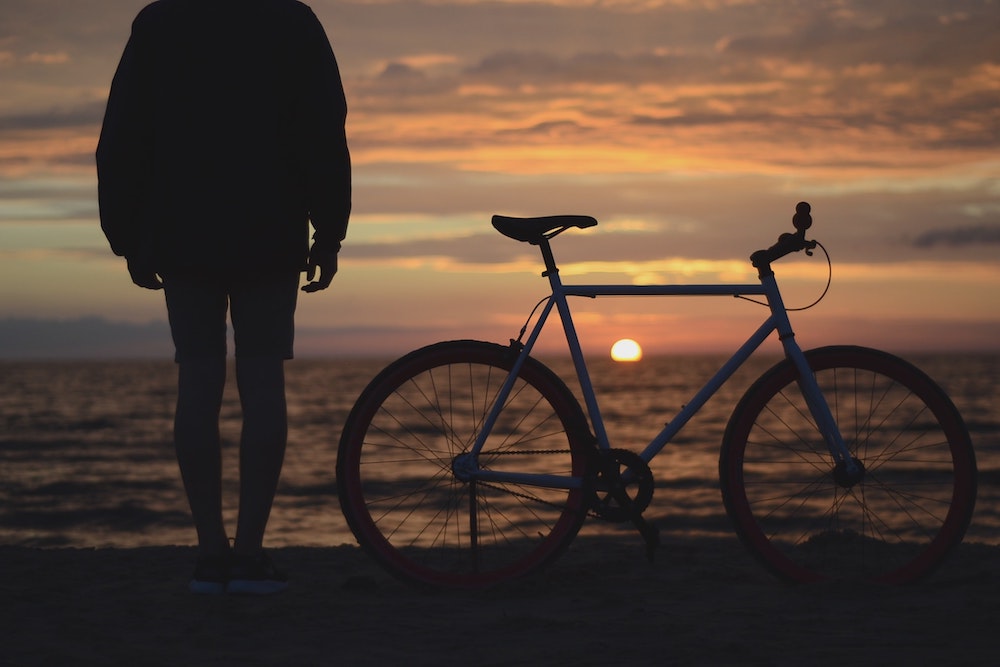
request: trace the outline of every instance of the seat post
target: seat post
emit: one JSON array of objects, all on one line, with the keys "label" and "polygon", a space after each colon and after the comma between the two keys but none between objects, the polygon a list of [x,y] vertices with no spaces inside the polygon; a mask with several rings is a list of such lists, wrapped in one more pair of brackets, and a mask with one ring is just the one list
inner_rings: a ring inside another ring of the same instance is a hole
[{"label": "seat post", "polygon": [[552,274],[558,274],[559,271],[555,263],[554,257],[550,245],[549,238],[542,236],[537,243],[541,251],[546,270],[541,274],[544,278]]}]

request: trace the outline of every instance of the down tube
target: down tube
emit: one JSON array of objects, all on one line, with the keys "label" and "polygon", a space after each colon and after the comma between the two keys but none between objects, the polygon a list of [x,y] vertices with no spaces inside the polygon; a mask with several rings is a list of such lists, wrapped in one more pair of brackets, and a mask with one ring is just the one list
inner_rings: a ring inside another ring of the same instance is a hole
[{"label": "down tube", "polygon": [[665,427],[639,456],[648,463],[672,439],[718,390],[770,335],[776,329],[776,320],[772,314],[733,355]]}]

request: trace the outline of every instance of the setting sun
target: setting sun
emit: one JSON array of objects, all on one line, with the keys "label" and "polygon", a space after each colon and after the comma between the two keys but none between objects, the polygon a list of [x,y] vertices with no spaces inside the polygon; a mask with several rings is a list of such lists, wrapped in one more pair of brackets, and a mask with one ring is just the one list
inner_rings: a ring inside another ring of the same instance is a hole
[{"label": "setting sun", "polygon": [[611,358],[616,361],[625,362],[632,362],[640,360],[642,356],[642,352],[641,348],[637,342],[631,339],[622,339],[615,342],[611,349]]}]

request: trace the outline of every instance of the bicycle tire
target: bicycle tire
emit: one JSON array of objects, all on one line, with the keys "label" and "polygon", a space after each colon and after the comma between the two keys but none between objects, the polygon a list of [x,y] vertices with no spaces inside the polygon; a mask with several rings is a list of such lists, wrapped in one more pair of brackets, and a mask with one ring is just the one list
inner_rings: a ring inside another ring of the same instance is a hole
[{"label": "bicycle tire", "polygon": [[[473,589],[486,587],[539,569],[557,557],[574,538],[585,518],[588,500],[583,489],[547,489],[494,482],[462,482],[452,469],[454,459],[471,448],[516,356],[508,347],[479,341],[447,341],[416,350],[387,366],[363,391],[348,418],[339,445],[337,467],[338,492],[343,513],[359,544],[390,573],[407,582],[434,587]],[[479,466],[490,469],[583,476],[595,446],[580,405],[568,388],[552,371],[536,360],[528,357],[500,417],[479,458]]]},{"label": "bicycle tire", "polygon": [[777,576],[792,581],[852,580],[893,584],[914,581],[930,573],[963,538],[975,505],[977,471],[971,441],[961,416],[945,392],[918,368],[890,354],[866,348],[837,346],[811,350],[805,353],[851,453],[865,468],[864,478],[849,489],[834,479],[829,452],[810,415],[797,385],[798,371],[788,359],[765,373],[744,395],[728,423],[720,455],[720,480],[725,506],[744,545]]}]

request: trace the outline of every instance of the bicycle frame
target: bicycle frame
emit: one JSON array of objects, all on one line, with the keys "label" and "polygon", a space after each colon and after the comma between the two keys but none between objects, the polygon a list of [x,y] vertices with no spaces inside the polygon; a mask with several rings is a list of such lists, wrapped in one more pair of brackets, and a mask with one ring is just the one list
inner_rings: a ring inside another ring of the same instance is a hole
[{"label": "bicycle frame", "polygon": [[461,467],[463,477],[488,481],[501,481],[556,488],[579,488],[583,479],[562,476],[490,471],[479,468],[475,462],[507,399],[521,369],[555,306],[562,325],[598,447],[604,450],[610,449],[610,444],[567,298],[573,296],[596,298],[600,296],[765,296],[771,314],[745,342],[647,446],[639,455],[647,463],[654,458],[773,332],[777,332],[786,356],[799,370],[799,383],[813,418],[823,434],[835,465],[842,464],[850,475],[855,473],[855,464],[840,434],[831,412],[817,384],[803,352],[797,343],[774,275],[769,271],[760,271],[760,284],[642,285],[563,285],[546,240],[542,248],[546,263],[551,293],[504,383],[476,441]]},{"label": "bicycle frame", "polygon": [[[969,431],[948,395],[920,369],[890,353],[856,345],[827,345],[803,351],[796,340],[771,266],[786,256],[825,247],[804,235],[811,225],[810,204],[799,201],[792,222],[795,232],[781,233],[774,244],[749,255],[757,275],[744,284],[646,285],[563,284],[552,254],[551,238],[567,230],[595,227],[597,220],[589,216],[493,217],[492,224],[504,237],[540,248],[550,288],[508,346],[481,340],[446,340],[423,346],[388,364],[362,391],[343,426],[337,458],[337,492],[344,515],[359,544],[391,573],[416,584],[467,590],[482,589],[547,567],[566,549],[589,517],[636,527],[651,561],[660,542],[657,524],[644,516],[658,486],[651,461],[687,427],[723,385],[742,375],[772,333],[779,338],[785,357],[758,377],[734,405],[718,450],[718,476],[722,502],[739,539],[773,573],[790,582],[839,581],[905,583],[927,575],[961,542],[975,509],[976,463]],[[592,382],[571,310],[570,297],[639,297],[737,297],[762,305],[746,328],[748,336],[725,363],[720,358],[700,379],[717,370],[686,404],[670,410],[642,443],[616,443],[622,436],[605,404],[605,423],[598,405],[602,383]],[[560,321],[579,384],[533,357],[542,344],[542,329],[555,327]]]}]

